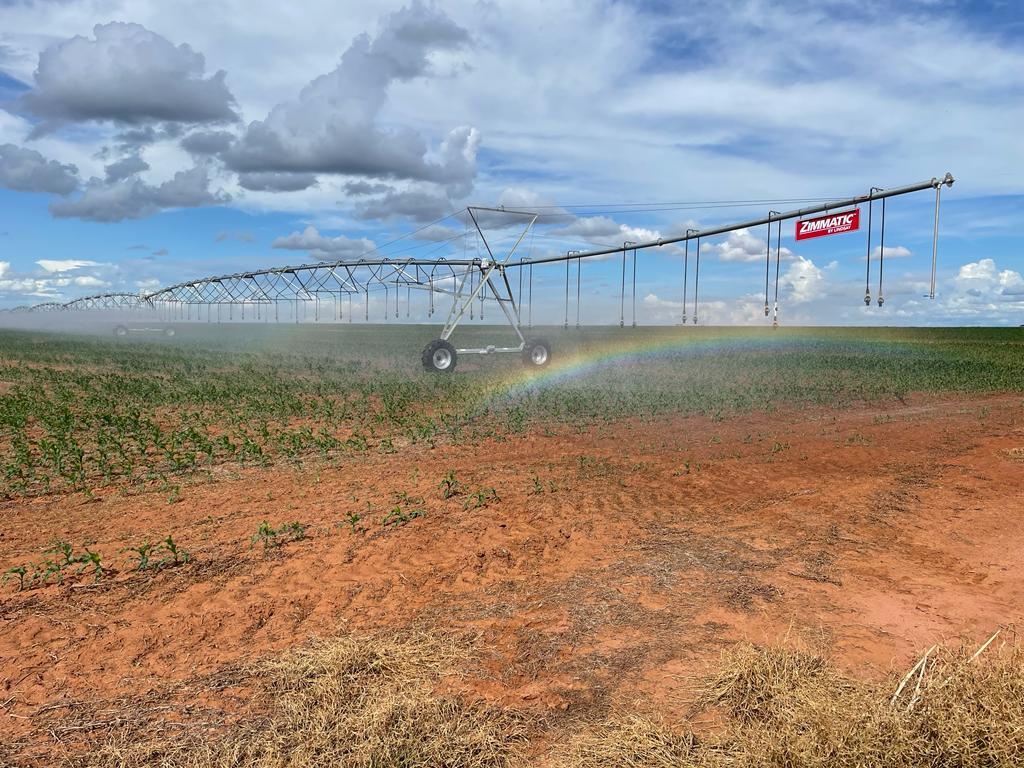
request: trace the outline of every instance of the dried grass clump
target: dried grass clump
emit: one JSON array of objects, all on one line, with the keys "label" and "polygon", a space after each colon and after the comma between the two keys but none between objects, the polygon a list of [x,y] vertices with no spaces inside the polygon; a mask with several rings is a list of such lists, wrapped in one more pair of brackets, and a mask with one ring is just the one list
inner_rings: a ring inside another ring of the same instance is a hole
[{"label": "dried grass clump", "polygon": [[438,677],[453,670],[457,659],[452,648],[429,638],[367,638],[334,639],[263,665],[257,672],[273,705],[266,719],[248,724],[216,745],[167,743],[132,746],[108,744],[93,763],[111,768],[146,766],[205,768],[374,768],[378,766],[473,768],[502,768],[518,757],[523,738],[523,723],[513,715],[450,695],[437,694],[435,687]]},{"label": "dried grass clump", "polygon": [[628,713],[621,713],[600,724],[581,733],[564,749],[556,760],[556,766],[568,768],[612,768],[618,766],[653,768],[694,768],[724,764],[717,761],[728,756],[714,742],[703,742],[690,730],[676,731],[659,721]]},{"label": "dried grass clump", "polygon": [[933,647],[907,674],[872,683],[849,679],[819,657],[799,651],[746,646],[725,657],[721,671],[709,685],[700,705],[717,710],[723,719],[722,729],[702,739],[685,727],[676,729],[634,715],[616,718],[578,736],[555,763],[562,768],[696,766],[763,766],[825,768],[952,766],[974,768],[1024,765],[1024,658],[1012,648],[991,649],[984,655]]}]

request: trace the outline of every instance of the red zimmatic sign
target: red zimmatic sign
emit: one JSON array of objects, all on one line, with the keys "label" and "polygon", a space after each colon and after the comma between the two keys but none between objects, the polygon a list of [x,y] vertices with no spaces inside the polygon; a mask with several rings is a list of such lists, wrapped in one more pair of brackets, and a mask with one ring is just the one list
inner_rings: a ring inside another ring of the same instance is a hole
[{"label": "red zimmatic sign", "polygon": [[859,208],[849,211],[827,215],[811,219],[801,220],[796,221],[795,237],[797,241],[817,237],[853,231],[859,229]]}]

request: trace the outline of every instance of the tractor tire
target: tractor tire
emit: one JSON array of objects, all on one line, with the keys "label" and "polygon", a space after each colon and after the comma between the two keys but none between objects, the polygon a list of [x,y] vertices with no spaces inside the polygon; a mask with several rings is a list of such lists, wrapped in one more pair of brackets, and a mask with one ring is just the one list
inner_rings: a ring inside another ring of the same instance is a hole
[{"label": "tractor tire", "polygon": [[457,361],[457,353],[454,347],[447,341],[439,339],[429,343],[424,349],[421,356],[421,360],[424,368],[429,371],[441,373],[450,373],[455,369]]},{"label": "tractor tire", "polygon": [[549,364],[552,352],[550,343],[543,339],[528,339],[524,347],[522,353],[524,365],[531,368],[544,368]]}]

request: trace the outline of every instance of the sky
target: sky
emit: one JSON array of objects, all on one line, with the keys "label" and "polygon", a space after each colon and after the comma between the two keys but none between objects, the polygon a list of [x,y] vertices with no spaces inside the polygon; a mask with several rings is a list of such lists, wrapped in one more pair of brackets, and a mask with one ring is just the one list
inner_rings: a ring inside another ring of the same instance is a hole
[{"label": "sky", "polygon": [[[885,188],[953,174],[957,183],[942,194],[936,299],[928,300],[935,198],[930,190],[886,201],[884,306],[877,306],[880,205],[874,204],[872,242],[867,241],[865,206],[859,231],[795,242],[793,222],[783,224],[779,253],[778,310],[781,324],[1024,325],[1024,182],[1024,7],[1016,0],[723,0],[713,3],[672,0],[478,0],[279,3],[260,0],[0,0],[0,307],[29,305],[112,291],[143,292],[190,279],[274,266],[370,256],[461,256],[482,251],[463,211],[467,205],[515,207],[544,214],[515,257],[535,257],[669,237]],[[698,318],[701,323],[765,324],[765,226],[701,240]],[[634,310],[631,257],[627,266],[626,322],[669,324],[693,319],[695,242],[686,259],[688,294],[683,293],[684,249],[672,246],[638,253]],[[582,323],[618,323],[622,296],[622,256],[583,262],[580,275]],[[566,309],[564,264],[534,270],[534,322],[576,321],[575,265]],[[500,254],[516,239],[513,227],[494,225],[483,233]],[[426,320],[426,297],[414,299],[409,319]],[[774,232],[768,298],[775,305]],[[383,320],[383,296],[372,296],[373,319]],[[869,265],[871,305],[863,302]]]}]

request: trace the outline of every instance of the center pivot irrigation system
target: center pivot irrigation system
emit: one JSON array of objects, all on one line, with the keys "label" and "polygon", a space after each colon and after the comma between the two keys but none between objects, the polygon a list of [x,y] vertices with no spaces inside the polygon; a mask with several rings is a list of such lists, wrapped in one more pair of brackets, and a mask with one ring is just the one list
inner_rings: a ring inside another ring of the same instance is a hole
[{"label": "center pivot irrigation system", "polygon": [[[627,252],[632,252],[632,323],[635,327],[636,259],[637,251],[683,243],[682,324],[688,322],[690,241],[695,241],[695,266],[692,285],[692,323],[697,324],[701,239],[766,225],[768,234],[765,255],[765,316],[772,314],[771,293],[772,226],[776,227],[773,325],[777,325],[782,221],[797,220],[797,240],[859,229],[860,205],[868,204],[865,304],[871,304],[872,233],[875,203],[880,201],[877,305],[884,305],[883,276],[885,253],[885,200],[931,188],[936,192],[929,299],[935,298],[940,195],[942,186],[951,187],[955,178],[948,172],[942,177],[890,189],[872,187],[867,194],[783,212],[771,211],[764,217],[703,230],[689,229],[681,236],[642,242],[626,241],[620,246],[534,258],[512,259],[542,214],[522,209],[469,207],[465,211],[486,253],[473,258],[364,258],[251,271],[184,282],[146,294],[110,293],[80,298],[63,304],[52,302],[10,310],[16,312],[87,310],[158,310],[165,321],[201,319],[204,306],[207,322],[221,321],[223,307],[227,307],[229,320],[234,320],[236,307],[242,320],[248,319],[280,321],[280,304],[289,306],[296,323],[309,302],[314,305],[314,320],[321,320],[321,302],[331,302],[340,321],[347,301],[349,323],[353,316],[353,296],[362,296],[364,320],[369,321],[370,291],[384,288],[386,317],[394,294],[394,317],[399,318],[401,291],[405,289],[407,318],[413,289],[429,292],[429,317],[435,313],[435,294],[452,299],[440,337],[426,345],[421,357],[424,368],[446,373],[455,369],[459,354],[520,353],[526,366],[545,367],[551,359],[552,347],[545,339],[523,336],[521,309],[527,304],[527,327],[532,328],[533,267],[565,262],[565,328],[569,325],[570,263],[576,262],[576,327],[579,323],[581,265],[584,260],[623,254],[619,326],[625,325]],[[519,342],[515,346],[454,347],[450,338],[468,312],[472,318],[475,304],[492,300],[498,305]],[[480,221],[484,217],[524,223],[521,231],[505,254],[496,255]],[[513,291],[508,270],[518,269],[518,291]],[[523,275],[529,280],[524,303]],[[119,336],[128,332],[124,325],[118,327]]]}]

